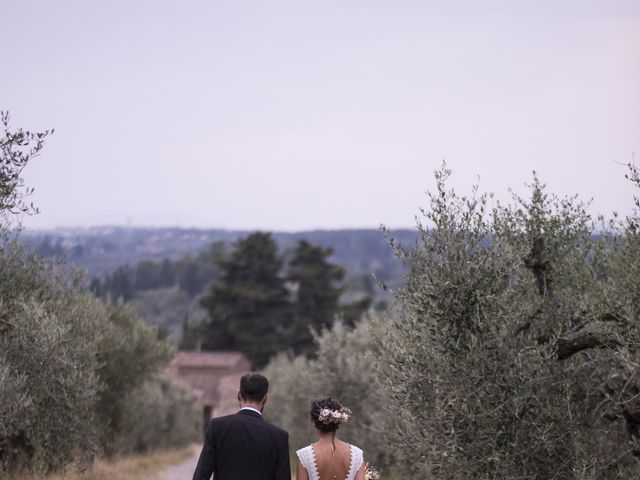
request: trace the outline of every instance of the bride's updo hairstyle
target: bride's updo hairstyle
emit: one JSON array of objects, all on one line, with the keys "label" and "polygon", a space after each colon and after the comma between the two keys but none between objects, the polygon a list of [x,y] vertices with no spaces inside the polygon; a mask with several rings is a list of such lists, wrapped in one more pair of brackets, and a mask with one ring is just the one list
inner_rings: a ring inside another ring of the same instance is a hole
[{"label": "bride's updo hairstyle", "polygon": [[326,422],[321,419],[321,415],[324,410],[336,411],[340,411],[343,407],[338,401],[330,397],[326,397],[312,402],[310,414],[312,422],[318,430],[329,433],[337,431],[339,427],[339,423],[335,422]]}]

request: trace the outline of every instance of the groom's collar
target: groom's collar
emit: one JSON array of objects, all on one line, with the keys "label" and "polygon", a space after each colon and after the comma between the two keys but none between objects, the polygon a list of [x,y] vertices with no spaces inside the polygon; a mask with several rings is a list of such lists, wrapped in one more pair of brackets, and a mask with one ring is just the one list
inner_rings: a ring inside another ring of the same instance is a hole
[{"label": "groom's collar", "polygon": [[256,416],[262,417],[262,413],[258,410],[252,407],[243,407],[239,410],[238,414],[248,414],[252,416]]}]

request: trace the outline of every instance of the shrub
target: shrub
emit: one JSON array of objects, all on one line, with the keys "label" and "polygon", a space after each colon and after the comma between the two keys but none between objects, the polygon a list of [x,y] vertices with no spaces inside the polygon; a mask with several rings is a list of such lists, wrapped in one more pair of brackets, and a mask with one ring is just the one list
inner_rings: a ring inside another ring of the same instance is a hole
[{"label": "shrub", "polygon": [[413,250],[397,250],[409,267],[406,285],[397,298],[396,314],[388,332],[380,337],[382,379],[392,395],[395,408],[403,417],[399,427],[388,438],[401,451],[411,474],[422,478],[493,479],[550,478],[565,479],[630,478],[637,476],[635,418],[639,418],[637,371],[637,309],[632,308],[635,290],[621,286],[623,281],[637,284],[636,254],[628,227],[624,236],[612,234],[599,241],[591,234],[593,226],[584,204],[573,198],[560,199],[546,194],[543,185],[534,177],[530,199],[516,197],[513,205],[489,207],[489,196],[460,197],[446,188],[447,168],[436,173],[437,191],[430,195],[430,208],[423,211],[425,222],[419,224],[421,239]]},{"label": "shrub", "polygon": [[[74,462],[84,464],[101,449],[109,454],[124,444],[139,449],[139,435],[147,418],[141,410],[141,404],[158,424],[171,430],[164,435],[149,436],[144,443],[144,449],[187,442],[192,438],[192,402],[187,393],[155,377],[157,371],[167,363],[173,350],[167,344],[158,340],[156,332],[121,304],[104,304],[78,288],[79,280],[63,274],[63,270],[23,251],[8,231],[12,214],[36,213],[37,209],[25,200],[32,191],[23,184],[22,172],[29,161],[41,151],[49,131],[38,133],[9,128],[9,113],[0,112],[0,200],[0,473],[22,469],[45,471],[60,469]],[[183,413],[173,413],[173,407],[185,409]]]},{"label": "shrub", "polygon": [[114,446],[115,450],[121,452],[145,452],[159,448],[179,447],[190,443],[199,440],[201,436],[201,413],[196,401],[192,394],[161,376],[156,376],[126,395],[124,403],[127,407],[123,411],[121,421],[122,430],[126,433],[118,437]]},{"label": "shrub", "polygon": [[98,452],[109,454],[126,451],[148,450],[159,447],[180,445],[194,439],[200,417],[193,409],[193,396],[156,376],[169,360],[173,351],[168,343],[158,340],[156,329],[148,326],[121,303],[105,303],[82,291],[57,268],[13,245],[6,244],[0,252],[0,470],[28,469],[42,471],[61,469],[71,463],[85,464]]},{"label": "shrub", "polygon": [[99,319],[102,309],[101,305],[89,296],[72,289],[65,288],[49,267],[33,257],[15,250],[0,252],[0,317],[5,321],[0,328],[0,437],[0,459],[6,467],[26,462],[45,469],[57,468],[79,458],[85,459],[97,450],[97,436],[94,406],[100,390],[95,353],[102,329]]},{"label": "shrub", "polygon": [[[124,421],[129,406],[129,394],[140,388],[168,363],[173,351],[168,342],[158,341],[156,329],[147,325],[128,307],[121,302],[106,305],[105,311],[104,332],[97,347],[97,356],[99,360],[97,375],[103,387],[96,405],[98,420],[103,427],[101,442],[104,452],[110,455],[118,450],[118,445],[128,443],[121,438],[129,435],[129,430]],[[145,418],[139,417],[140,422],[144,422]]]},{"label": "shrub", "polygon": [[354,414],[347,424],[340,428],[338,435],[348,441],[363,448],[367,461],[379,467],[391,467],[394,463],[394,450],[383,441],[384,433],[395,422],[394,413],[387,410],[388,400],[385,392],[376,378],[376,364],[374,330],[386,328],[383,320],[372,321],[362,320],[352,330],[339,321],[316,337],[317,351],[312,359],[303,356],[293,357],[282,354],[273,359],[264,371],[270,381],[269,403],[265,410],[267,416],[290,433],[290,448],[294,451],[316,440],[309,415],[310,404],[313,400],[326,396],[332,396],[351,409]]}]

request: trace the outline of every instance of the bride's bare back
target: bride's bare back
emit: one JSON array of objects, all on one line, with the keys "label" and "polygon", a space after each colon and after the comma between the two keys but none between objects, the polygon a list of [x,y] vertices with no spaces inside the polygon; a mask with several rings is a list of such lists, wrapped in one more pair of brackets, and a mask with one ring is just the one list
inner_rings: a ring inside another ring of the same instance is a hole
[{"label": "bride's bare back", "polygon": [[322,479],[335,479],[339,480],[346,479],[350,469],[351,461],[351,449],[349,445],[344,442],[335,440],[335,451],[332,456],[333,445],[325,442],[323,443],[319,442],[313,445],[317,467]]},{"label": "bride's bare back", "polygon": [[297,480],[364,480],[364,469],[361,450],[342,441],[335,439],[335,451],[333,451],[333,446],[331,441],[320,441],[303,449],[298,452]]}]

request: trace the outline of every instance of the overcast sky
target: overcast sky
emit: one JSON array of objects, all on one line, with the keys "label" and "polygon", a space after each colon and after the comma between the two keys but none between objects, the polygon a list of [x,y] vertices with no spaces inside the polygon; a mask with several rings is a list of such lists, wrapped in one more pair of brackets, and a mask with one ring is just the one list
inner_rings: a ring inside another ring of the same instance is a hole
[{"label": "overcast sky", "polygon": [[630,211],[633,191],[624,179],[624,164],[640,156],[640,4],[637,0],[575,1],[339,1],[161,0],[59,1],[0,0],[0,108],[11,112],[14,125],[32,129],[56,128],[42,155],[24,170],[27,183],[37,189],[33,198],[43,213],[23,222],[30,228],[116,224],[298,230],[316,228],[409,226],[433,184],[432,173],[444,159],[453,170],[452,186],[466,193],[479,174],[480,186],[504,199],[509,187],[522,192],[534,168],[554,192],[594,198],[594,212]]}]

